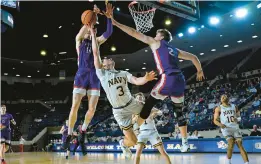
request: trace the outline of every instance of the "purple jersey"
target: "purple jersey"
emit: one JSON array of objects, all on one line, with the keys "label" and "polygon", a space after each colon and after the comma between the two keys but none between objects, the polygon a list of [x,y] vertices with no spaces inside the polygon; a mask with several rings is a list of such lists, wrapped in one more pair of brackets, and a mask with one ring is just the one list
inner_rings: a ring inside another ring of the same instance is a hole
[{"label": "purple jersey", "polygon": [[11,114],[7,113],[3,115],[1,115],[1,130],[11,130],[10,125],[10,121],[13,120],[13,116]]},{"label": "purple jersey", "polygon": [[78,66],[79,70],[95,70],[94,61],[94,59],[92,49],[92,41],[88,39],[84,39],[86,40],[83,40],[80,46],[78,60]]},{"label": "purple jersey", "polygon": [[174,72],[181,72],[180,68],[178,66],[178,60],[179,62],[178,55],[179,51],[174,47],[169,44],[164,40],[161,40],[160,43],[160,47],[153,53],[155,61],[159,74],[164,74],[162,73],[169,74],[170,74]]}]

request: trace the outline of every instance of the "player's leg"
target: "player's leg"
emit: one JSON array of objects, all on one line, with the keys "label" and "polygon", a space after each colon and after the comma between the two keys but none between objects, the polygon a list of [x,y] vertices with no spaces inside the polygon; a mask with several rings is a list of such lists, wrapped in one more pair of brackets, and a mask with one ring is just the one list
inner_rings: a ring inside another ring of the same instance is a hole
[{"label": "player's leg", "polygon": [[[100,81],[97,76],[95,71],[89,73],[89,78],[87,80],[89,81],[85,82],[89,84],[88,87],[87,93],[88,97],[88,110],[85,116],[84,122],[82,126],[82,131],[84,131],[85,132],[95,113],[97,104],[99,99],[100,93]],[[84,134],[86,133],[81,133]]]},{"label": "player's leg", "polygon": [[79,145],[79,141],[77,139],[75,145],[74,143],[73,155],[75,155],[75,153]]},{"label": "player's leg", "polygon": [[162,144],[159,145],[154,147],[157,148],[159,150],[160,154],[164,157],[168,164],[171,164],[170,158],[166,151],[165,152],[164,145]]},{"label": "player's leg", "polygon": [[84,140],[79,140],[80,145],[81,147],[82,153],[85,157],[86,153],[87,155],[86,150]]},{"label": "player's leg", "polygon": [[[99,96],[97,95],[89,95],[88,93],[88,111],[86,113],[83,125],[82,126],[82,131],[86,131],[86,130],[94,115],[96,110],[97,105],[99,98]],[[89,93],[89,90],[88,91]]]},{"label": "player's leg", "polygon": [[227,151],[227,155],[228,163],[231,164],[231,160],[233,152],[235,141],[236,140],[232,137],[228,137],[227,140],[228,144]]},{"label": "player's leg", "polygon": [[142,151],[144,147],[144,143],[138,143],[136,147],[135,161],[134,163],[136,164],[140,164],[140,157],[142,153]]},{"label": "player's leg", "polygon": [[123,152],[123,154],[126,156],[124,157],[130,158],[132,155],[132,151],[131,153],[130,147],[135,146],[137,142],[137,138],[133,130],[132,125],[129,126],[131,127],[126,127],[125,129],[123,128],[124,139],[120,140],[119,143]]},{"label": "player's leg", "polygon": [[4,162],[5,148],[5,143],[1,141],[0,150],[0,154],[1,162]]},{"label": "player's leg", "polygon": [[249,161],[247,152],[245,150],[242,144],[242,138],[237,138],[235,142],[240,151],[242,157],[245,163],[246,164],[248,164]]}]

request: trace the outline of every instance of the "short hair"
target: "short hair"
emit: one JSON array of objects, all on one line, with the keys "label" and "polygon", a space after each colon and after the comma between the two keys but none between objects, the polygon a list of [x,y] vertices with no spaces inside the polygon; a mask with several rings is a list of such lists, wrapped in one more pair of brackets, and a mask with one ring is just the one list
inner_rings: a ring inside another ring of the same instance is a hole
[{"label": "short hair", "polygon": [[6,105],[5,104],[1,104],[1,107],[6,107]]},{"label": "short hair", "polygon": [[157,30],[157,33],[161,33],[163,36],[165,41],[170,42],[172,41],[172,34],[166,29],[161,29]]}]

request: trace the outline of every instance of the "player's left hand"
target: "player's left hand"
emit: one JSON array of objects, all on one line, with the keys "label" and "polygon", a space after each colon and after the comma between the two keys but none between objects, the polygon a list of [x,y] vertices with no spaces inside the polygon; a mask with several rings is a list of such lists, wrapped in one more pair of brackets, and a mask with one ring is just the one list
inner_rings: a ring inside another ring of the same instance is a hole
[{"label": "player's left hand", "polygon": [[149,72],[150,73],[146,72],[145,76],[143,77],[145,77],[147,81],[157,80],[156,75],[157,74],[153,71]]},{"label": "player's left hand", "polygon": [[197,78],[196,76],[197,81],[203,81],[201,80],[205,79],[204,73],[203,70],[197,72]]}]

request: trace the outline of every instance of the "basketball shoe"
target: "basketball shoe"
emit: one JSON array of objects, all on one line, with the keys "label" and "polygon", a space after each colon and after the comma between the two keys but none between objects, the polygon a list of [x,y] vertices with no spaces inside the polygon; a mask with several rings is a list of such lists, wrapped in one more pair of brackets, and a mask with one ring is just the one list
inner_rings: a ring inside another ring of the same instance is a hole
[{"label": "basketball shoe", "polygon": [[123,140],[122,138],[119,142],[121,149],[122,150],[125,157],[127,158],[131,158],[132,154],[131,150],[127,147],[123,145]]}]

